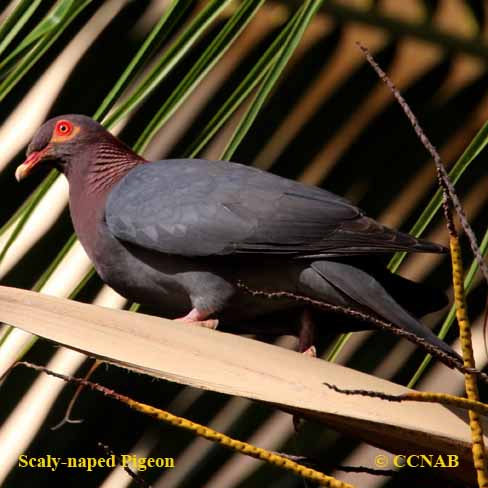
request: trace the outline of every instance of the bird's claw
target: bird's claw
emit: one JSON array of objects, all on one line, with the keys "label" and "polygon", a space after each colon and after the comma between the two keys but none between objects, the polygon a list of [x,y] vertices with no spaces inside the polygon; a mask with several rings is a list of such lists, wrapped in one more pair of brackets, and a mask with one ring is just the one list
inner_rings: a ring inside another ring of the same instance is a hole
[{"label": "bird's claw", "polygon": [[220,322],[216,319],[210,319],[206,320],[198,322],[193,322],[193,324],[198,326],[206,328],[215,330],[218,326],[218,322]]},{"label": "bird's claw", "polygon": [[317,357],[317,352],[315,346],[311,345],[313,346],[308,347],[306,350],[302,352],[303,355],[311,357]]},{"label": "bird's claw", "polygon": [[196,326],[215,330],[218,326],[218,322],[220,322],[216,319],[198,320],[191,320],[184,318],[179,318],[174,320],[185,323],[188,325],[192,325]]},{"label": "bird's claw", "polygon": [[187,315],[183,317],[177,318],[176,320],[185,322],[186,323],[206,328],[212,329],[216,329],[218,325],[218,319],[206,319],[210,314],[198,310],[194,308]]}]

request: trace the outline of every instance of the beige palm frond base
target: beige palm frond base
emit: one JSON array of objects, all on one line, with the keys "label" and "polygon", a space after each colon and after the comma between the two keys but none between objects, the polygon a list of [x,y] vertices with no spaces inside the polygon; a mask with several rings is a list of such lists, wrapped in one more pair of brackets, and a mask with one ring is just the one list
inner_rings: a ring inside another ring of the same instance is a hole
[{"label": "beige palm frond base", "polygon": [[323,382],[331,383],[345,389],[368,389],[391,394],[401,394],[410,390],[401,386],[357,371],[253,340],[229,334],[146,315],[110,309],[8,287],[0,287],[0,320],[29,332],[132,370],[170,381],[227,394],[240,396],[273,404],[279,408],[322,423],[374,445],[398,454],[453,454],[459,456],[459,468],[443,470],[443,474],[472,482],[474,475],[471,454],[469,425],[466,412],[437,404],[391,403],[379,399],[344,395],[329,390]]}]

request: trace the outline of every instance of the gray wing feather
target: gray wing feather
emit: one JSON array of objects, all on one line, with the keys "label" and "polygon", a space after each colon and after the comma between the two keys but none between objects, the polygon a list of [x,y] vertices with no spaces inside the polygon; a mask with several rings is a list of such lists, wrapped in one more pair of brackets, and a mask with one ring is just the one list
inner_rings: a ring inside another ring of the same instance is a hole
[{"label": "gray wing feather", "polygon": [[243,165],[219,161],[195,160],[165,160],[138,166],[129,172],[111,191],[106,204],[105,217],[109,230],[119,239],[147,248],[165,253],[187,256],[204,256],[243,253],[282,254],[298,256],[333,256],[402,250],[424,250],[434,252],[442,250],[441,246],[422,243],[408,235],[390,230],[363,215],[361,211],[346,200],[322,189],[305,185]]}]

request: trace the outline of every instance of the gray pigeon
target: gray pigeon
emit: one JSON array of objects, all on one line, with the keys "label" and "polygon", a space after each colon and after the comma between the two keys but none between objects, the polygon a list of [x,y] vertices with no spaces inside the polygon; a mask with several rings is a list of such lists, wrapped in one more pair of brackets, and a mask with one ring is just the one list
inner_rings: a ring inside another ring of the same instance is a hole
[{"label": "gray pigeon", "polygon": [[103,281],[130,300],[150,306],[166,317],[193,321],[219,322],[219,327],[262,334],[294,331],[301,336],[300,350],[305,350],[313,340],[311,320],[319,330],[357,330],[372,327],[367,322],[311,309],[292,298],[274,299],[253,295],[239,287],[239,283],[250,289],[272,292],[283,291],[372,314],[422,338],[452,356],[459,357],[416,318],[443,307],[447,303],[443,294],[390,273],[378,260],[378,255],[399,251],[444,253],[446,248],[390,229],[373,220],[345,199],[319,188],[306,185],[247,166],[229,162],[198,159],[175,159],[149,162],[136,154],[92,119],[81,115],[64,115],[47,121],[37,132],[27,150],[27,160],[15,171],[18,181],[39,165],[54,166],[64,173],[69,181],[71,218],[77,235]]}]

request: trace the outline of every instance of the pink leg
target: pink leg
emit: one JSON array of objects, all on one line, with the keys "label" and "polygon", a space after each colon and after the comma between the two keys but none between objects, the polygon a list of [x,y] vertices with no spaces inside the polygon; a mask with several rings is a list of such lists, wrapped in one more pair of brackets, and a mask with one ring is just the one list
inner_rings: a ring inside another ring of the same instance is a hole
[{"label": "pink leg", "polygon": [[182,321],[187,323],[196,325],[212,329],[216,329],[218,324],[218,320],[214,319],[207,319],[208,316],[211,315],[211,312],[204,312],[197,309],[193,308],[188,314],[182,317],[175,319],[176,320]]},{"label": "pink leg", "polygon": [[[311,312],[308,308],[305,308],[302,314],[298,334],[299,343],[298,344],[298,352],[299,352],[306,356],[313,357],[317,357],[316,347],[313,345],[315,333],[315,324]],[[304,423],[304,419],[297,415],[293,415],[292,419],[295,432],[298,432]]]},{"label": "pink leg", "polygon": [[299,331],[299,340],[298,351],[307,356],[313,357],[317,357],[316,349],[313,344],[314,340],[315,332],[315,326],[312,315],[309,309],[305,308],[302,315],[301,320]]}]

